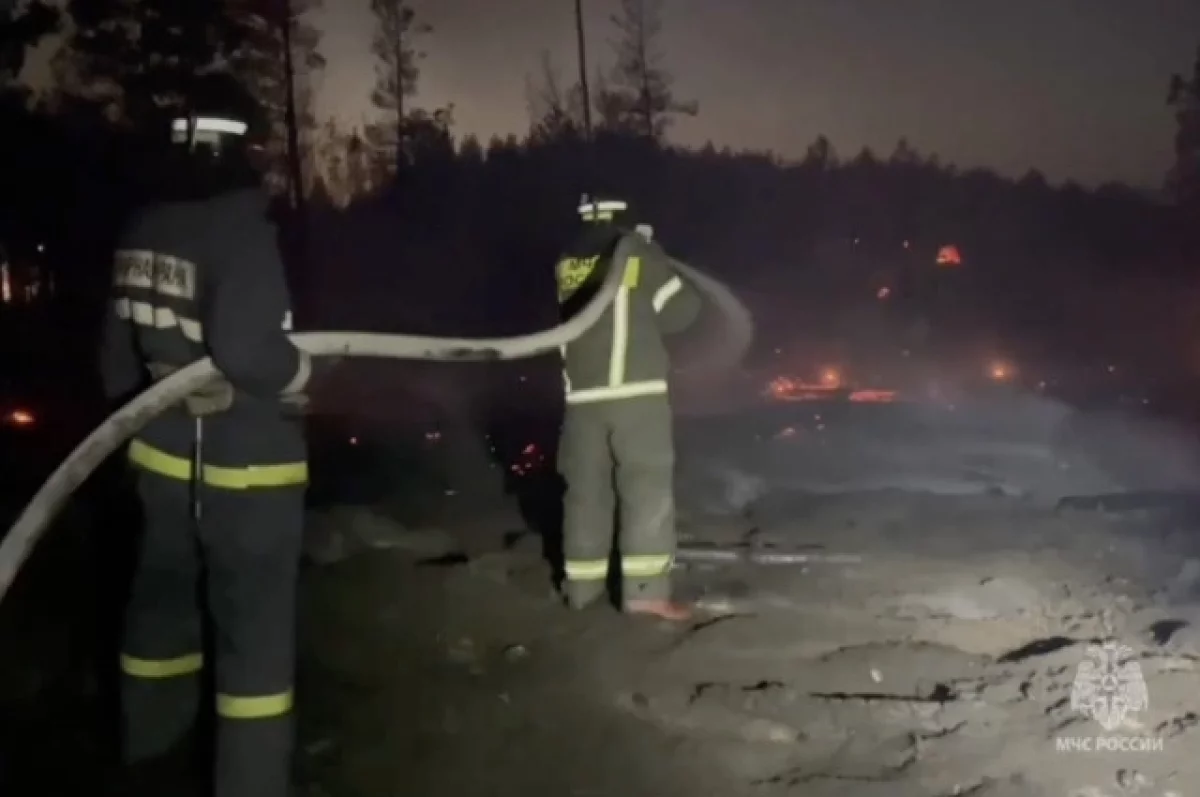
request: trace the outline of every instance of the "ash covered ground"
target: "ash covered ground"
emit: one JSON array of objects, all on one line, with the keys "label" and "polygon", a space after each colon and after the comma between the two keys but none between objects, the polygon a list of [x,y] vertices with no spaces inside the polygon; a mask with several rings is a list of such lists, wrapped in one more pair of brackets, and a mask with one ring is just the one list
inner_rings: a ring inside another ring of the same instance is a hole
[{"label": "ash covered ground", "polygon": [[[1194,795],[1200,792],[1200,763],[1195,755],[1200,715],[1200,473],[1189,434],[1168,424],[1111,413],[1079,413],[1045,400],[1004,398],[956,407],[796,405],[765,412],[680,419],[680,586],[706,613],[685,627],[624,618],[605,607],[571,614],[553,600],[541,542],[480,452],[467,445],[448,454],[441,474],[395,494],[322,506],[311,514],[301,642],[302,775],[308,794],[347,797],[382,795],[884,795],[888,797]],[[1117,678],[1091,680],[1091,698],[1081,690],[1081,663],[1104,660],[1111,650]],[[10,705],[43,705],[56,683],[26,682]],[[1100,720],[1079,707],[1098,696],[1111,711]],[[33,728],[32,711],[10,713]]]}]

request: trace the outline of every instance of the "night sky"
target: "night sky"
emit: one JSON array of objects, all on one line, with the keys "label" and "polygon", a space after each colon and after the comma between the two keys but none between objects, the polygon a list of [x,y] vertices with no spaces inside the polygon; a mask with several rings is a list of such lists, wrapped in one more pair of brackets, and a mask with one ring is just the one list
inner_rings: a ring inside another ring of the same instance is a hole
[{"label": "night sky", "polygon": [[[700,117],[682,120],[671,137],[685,144],[716,143],[799,156],[819,133],[828,135],[843,155],[853,155],[865,144],[886,156],[900,137],[961,166],[985,165],[1015,177],[1035,165],[1055,181],[1071,178],[1089,185],[1118,178],[1144,188],[1157,188],[1170,161],[1174,124],[1165,102],[1170,74],[1190,71],[1200,37],[1200,3],[1195,0],[666,0],[664,51],[682,97],[700,101]],[[526,77],[538,73],[540,51],[550,49],[565,80],[575,75],[573,0],[415,0],[414,8],[437,29],[427,40],[419,104],[455,103],[458,133],[523,133],[528,127]],[[320,93],[320,110],[356,122],[366,111],[372,79],[367,0],[328,0],[318,20],[327,33],[322,48],[329,62]],[[610,16],[618,0],[584,0],[589,12],[589,43],[594,66],[609,62]]]},{"label": "night sky", "polygon": [[[701,116],[681,122],[673,137],[683,143],[719,142],[799,156],[818,133],[826,133],[845,155],[867,144],[887,155],[899,136],[961,165],[987,165],[1013,175],[1037,165],[1053,180],[1072,178],[1088,183],[1117,179],[1156,188],[1169,161],[1174,124],[1164,103],[1170,73],[1189,70],[1200,38],[1200,1],[1180,0],[667,0],[663,46],[681,95],[700,101]],[[527,126],[525,75],[537,73],[540,50],[550,49],[566,78],[574,74],[573,0],[418,0],[413,6],[437,31],[429,38],[419,103],[455,102],[460,132],[523,132]],[[326,108],[355,118],[368,89],[366,0],[327,0],[325,50],[330,62],[322,93]],[[589,46],[594,57],[606,58],[614,0],[584,0],[590,11]]]}]

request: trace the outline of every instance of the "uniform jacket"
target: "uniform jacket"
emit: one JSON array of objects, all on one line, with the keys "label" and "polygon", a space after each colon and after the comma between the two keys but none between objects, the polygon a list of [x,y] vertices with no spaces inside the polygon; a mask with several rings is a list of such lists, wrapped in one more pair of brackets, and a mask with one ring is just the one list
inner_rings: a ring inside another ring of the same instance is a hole
[{"label": "uniform jacket", "polygon": [[609,224],[591,224],[561,257],[556,268],[559,301],[564,319],[574,315],[595,293],[610,268],[624,260],[625,277],[615,299],[595,326],[563,349],[566,400],[570,405],[667,393],[670,364],[662,336],[685,330],[695,320],[700,308],[700,296],[676,274],[666,253],[656,244],[637,233]]},{"label": "uniform jacket", "polygon": [[[102,346],[100,369],[105,390],[111,399],[123,399],[169,372],[209,355],[232,390],[225,388],[226,399],[212,415],[212,454],[234,466],[303,459],[303,444],[297,421],[288,419],[279,394],[308,377],[308,360],[286,337],[292,325],[291,303],[273,226],[266,215],[268,199],[260,190],[246,189],[225,193],[206,200],[153,205],[139,214],[126,229],[118,245]],[[191,443],[190,407],[182,405],[167,412],[141,435],[153,445],[183,456]]]}]

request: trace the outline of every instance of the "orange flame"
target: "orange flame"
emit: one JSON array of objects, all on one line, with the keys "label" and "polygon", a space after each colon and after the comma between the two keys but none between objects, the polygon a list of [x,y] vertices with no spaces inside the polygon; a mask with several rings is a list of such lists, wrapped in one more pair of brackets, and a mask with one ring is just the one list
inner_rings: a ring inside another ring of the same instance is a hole
[{"label": "orange flame", "polygon": [[17,409],[9,413],[6,419],[9,423],[18,426],[30,426],[34,424],[36,420],[32,413],[23,409]]},{"label": "orange flame", "polygon": [[962,265],[961,253],[956,245],[945,245],[940,248],[937,254],[936,263],[942,266],[958,266]]}]

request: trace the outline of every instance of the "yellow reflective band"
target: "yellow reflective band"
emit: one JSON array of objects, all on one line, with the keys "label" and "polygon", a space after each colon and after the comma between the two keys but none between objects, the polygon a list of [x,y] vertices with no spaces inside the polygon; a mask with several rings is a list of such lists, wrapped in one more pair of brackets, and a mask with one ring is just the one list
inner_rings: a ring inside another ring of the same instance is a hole
[{"label": "yellow reflective band", "polygon": [[121,671],[127,675],[138,678],[149,679],[161,679],[178,677],[195,673],[201,670],[203,666],[203,654],[195,653],[175,658],[159,660],[144,659],[122,654],[120,658]]},{"label": "yellow reflective band", "polygon": [[601,580],[607,577],[608,567],[608,559],[599,559],[597,560],[569,560],[565,562],[565,574],[568,580],[578,581]]},{"label": "yellow reflective band", "polygon": [[128,457],[130,461],[146,470],[171,478],[188,482],[192,476],[192,462],[184,458],[173,456],[152,447],[139,440],[133,440],[130,445],[128,451]]},{"label": "yellow reflective band", "polygon": [[219,716],[230,719],[246,720],[272,718],[286,714],[293,709],[294,702],[293,691],[288,691],[273,695],[249,697],[234,696],[225,694],[216,694],[216,709]]},{"label": "yellow reflective band", "polygon": [[241,468],[229,468],[205,465],[203,469],[204,482],[215,487],[234,490],[285,486],[306,484],[308,480],[308,468],[306,462],[299,462],[265,466],[249,466]]},{"label": "yellow reflective band", "polygon": [[[215,487],[232,490],[277,487],[306,484],[308,480],[308,467],[306,461],[266,466],[226,467],[207,465],[203,466],[203,479],[205,483]],[[148,471],[177,480],[188,481],[192,480],[192,464],[190,460],[172,455],[150,446],[139,440],[135,440],[130,444],[128,456],[131,462]]]},{"label": "yellow reflective band", "polygon": [[631,555],[622,557],[622,572],[625,577],[652,577],[665,574],[670,571],[673,558],[669,555]]},{"label": "yellow reflective band", "polygon": [[607,386],[611,388],[621,386],[625,380],[629,339],[629,313],[630,291],[628,287],[622,286],[618,291],[612,306],[613,312],[613,331],[610,354],[608,381]]},{"label": "yellow reflective band", "polygon": [[640,270],[641,262],[639,257],[629,257],[626,262],[626,271],[623,280],[623,286],[632,289],[638,286],[640,278]]}]

